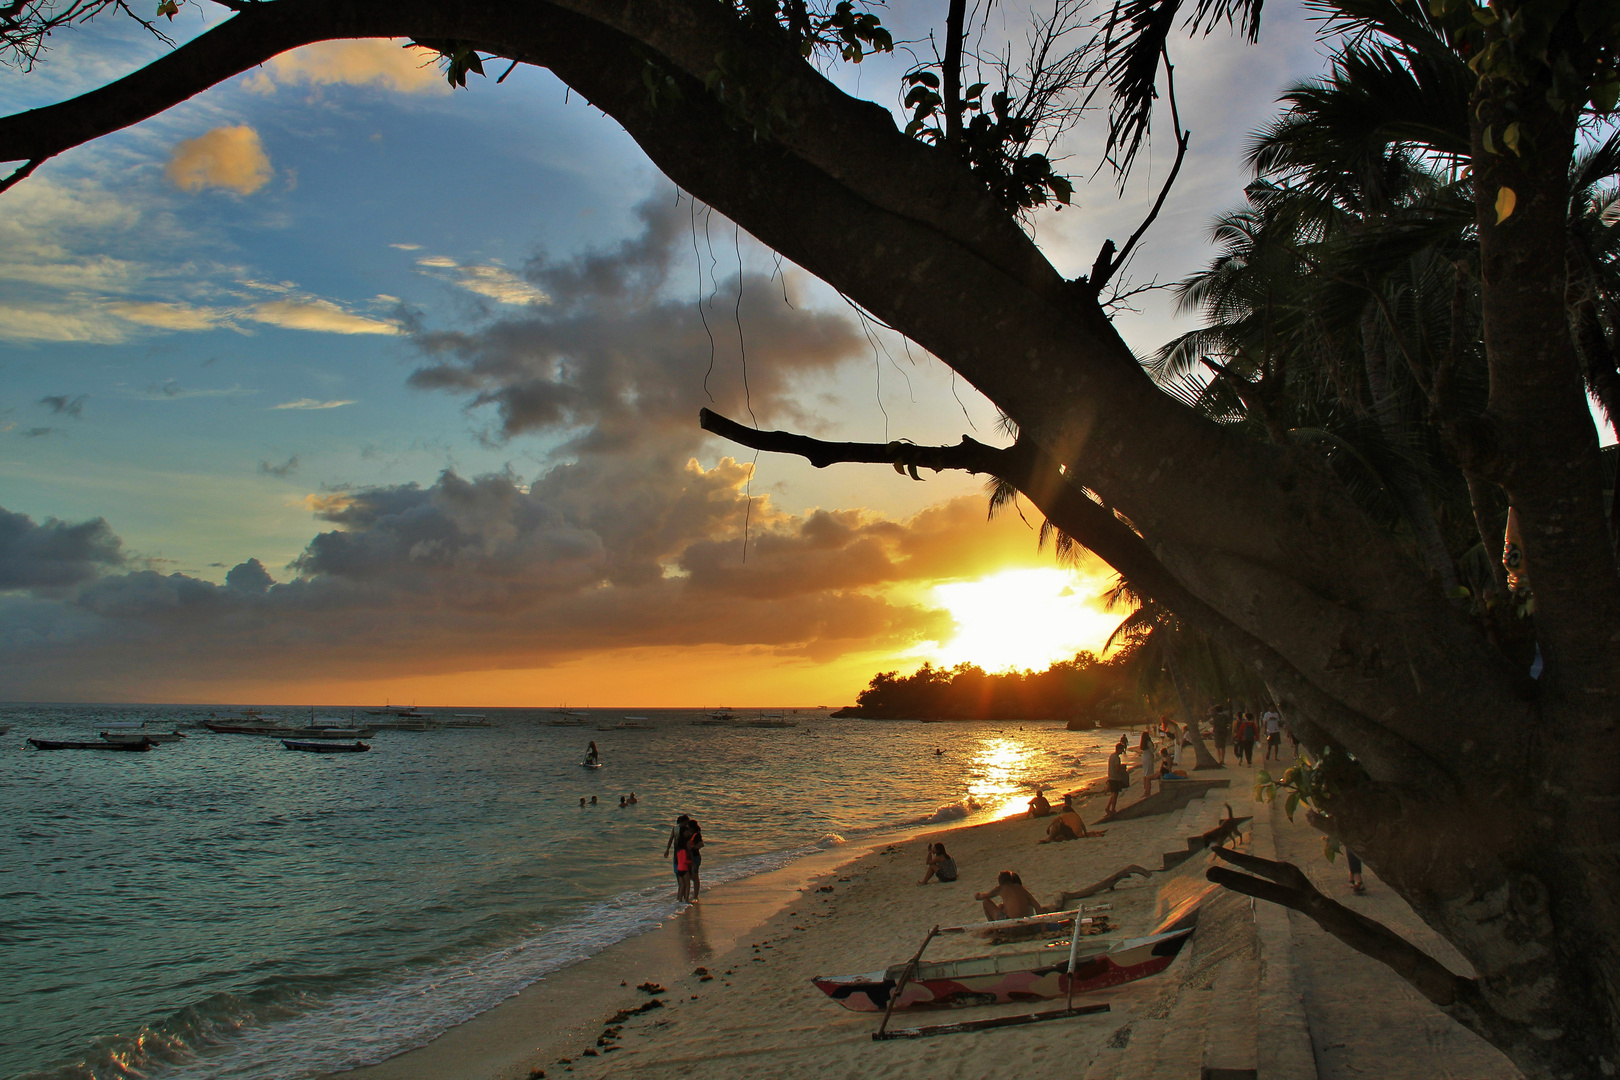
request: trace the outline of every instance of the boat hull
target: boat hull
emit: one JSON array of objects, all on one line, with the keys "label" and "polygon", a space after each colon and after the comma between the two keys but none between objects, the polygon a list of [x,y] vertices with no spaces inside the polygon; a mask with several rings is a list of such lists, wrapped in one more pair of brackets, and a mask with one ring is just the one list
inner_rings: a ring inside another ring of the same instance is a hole
[{"label": "boat hull", "polygon": [[150,750],[153,745],[150,740],[145,739],[129,742],[95,741],[97,742],[48,740],[30,738],[26,740],[38,750],[90,750],[136,752],[145,752]]},{"label": "boat hull", "polygon": [[[1046,950],[1040,952],[920,964],[893,1007],[897,1010],[916,1007],[956,1007],[1050,1000],[1070,994],[1067,951]],[[1073,993],[1078,995],[1128,983],[1164,971],[1174,960],[1192,932],[1190,928],[1121,942],[1106,950],[1077,957]],[[855,976],[825,976],[811,979],[817,987],[845,1008],[861,1012],[882,1012],[890,1005],[901,969],[897,968]]]},{"label": "boat hull", "polygon": [[354,753],[370,751],[370,746],[361,742],[348,743],[329,741],[306,741],[283,739],[281,744],[288,750],[316,753]]}]

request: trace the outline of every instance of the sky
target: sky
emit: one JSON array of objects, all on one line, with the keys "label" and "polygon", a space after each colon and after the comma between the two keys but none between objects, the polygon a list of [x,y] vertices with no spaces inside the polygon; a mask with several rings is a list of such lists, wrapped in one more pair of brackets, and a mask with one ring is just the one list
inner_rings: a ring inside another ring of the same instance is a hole
[{"label": "sky", "polygon": [[[697,429],[698,408],[833,439],[1001,442],[995,408],[930,355],[865,321],[831,291],[665,180],[623,131],[544,71],[526,67],[452,91],[430,59],[393,41],[324,43],[284,55],[148,121],[50,161],[0,201],[0,700],[367,704],[678,706],[846,704],[874,673],[930,662],[1035,667],[1102,643],[1120,616],[1099,602],[1112,574],[1094,561],[1064,567],[1037,544],[1038,514],[1028,507],[989,519],[981,479],[949,474],[914,481],[880,466],[831,466],[744,452]],[[1136,281],[1175,281],[1207,262],[1210,218],[1242,197],[1242,147],[1286,85],[1320,71],[1323,55],[1299,6],[1270,4],[1258,47],[1221,32],[1178,45],[1178,92],[1192,143],[1184,173],[1127,274]],[[1077,205],[1032,219],[1036,239],[1064,274],[1084,273],[1104,239],[1124,240],[1156,195],[1170,156],[1163,136],[1123,190],[1097,164],[1099,114],[1062,146]],[[34,71],[0,70],[0,108],[9,113],[74,96],[151,61],[164,47],[110,17],[59,35]],[[844,88],[896,109],[904,51],[836,70]],[[1146,353],[1186,326],[1160,293],[1118,320],[1132,346]],[[938,5],[896,3],[883,14],[899,39],[922,40]],[[1028,9],[996,7],[984,46],[1022,39]],[[211,4],[186,4],[172,27],[182,41],[226,17]]]}]

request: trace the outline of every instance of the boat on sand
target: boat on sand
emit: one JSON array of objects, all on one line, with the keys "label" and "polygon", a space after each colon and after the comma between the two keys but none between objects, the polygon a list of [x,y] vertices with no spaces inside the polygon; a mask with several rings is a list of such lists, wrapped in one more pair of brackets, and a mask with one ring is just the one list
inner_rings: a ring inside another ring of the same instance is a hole
[{"label": "boat on sand", "polygon": [[[1069,973],[1070,950],[1066,948],[968,957],[962,959],[917,963],[894,1005],[895,1010],[921,1006],[953,1007],[1047,1000],[1120,985],[1159,973],[1172,963],[1194,930],[1191,926],[1118,942],[1100,941],[1075,947],[1073,977]],[[896,964],[884,970],[849,976],[818,976],[811,979],[815,986],[847,1009],[864,1012],[885,1012],[908,964]]]}]

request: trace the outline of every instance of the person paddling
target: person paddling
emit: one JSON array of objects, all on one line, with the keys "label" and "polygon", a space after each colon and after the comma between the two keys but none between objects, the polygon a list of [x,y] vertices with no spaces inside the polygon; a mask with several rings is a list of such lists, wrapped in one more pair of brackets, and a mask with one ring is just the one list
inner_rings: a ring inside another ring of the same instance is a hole
[{"label": "person paddling", "polygon": [[599,752],[595,741],[590,741],[586,755],[586,765],[594,765],[599,763]]}]

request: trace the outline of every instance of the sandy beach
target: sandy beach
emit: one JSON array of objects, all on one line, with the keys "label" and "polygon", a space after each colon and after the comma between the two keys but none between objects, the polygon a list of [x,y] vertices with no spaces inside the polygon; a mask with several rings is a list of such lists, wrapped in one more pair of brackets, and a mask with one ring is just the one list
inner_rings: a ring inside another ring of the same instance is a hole
[{"label": "sandy beach", "polygon": [[[895,1042],[872,1042],[877,1016],[844,1010],[810,984],[812,975],[858,973],[905,961],[932,926],[972,923],[984,918],[972,894],[991,888],[1000,869],[1014,869],[1043,903],[1133,864],[1158,871],[1167,852],[1186,852],[1186,839],[1218,824],[1227,806],[1254,818],[1242,841],[1259,855],[1292,859],[1341,901],[1350,895],[1340,866],[1324,862],[1317,833],[1253,799],[1253,767],[1197,775],[1231,780],[1177,811],[1110,823],[1102,837],[1038,846],[1047,822],[1017,818],[921,834],[869,847],[815,855],[774,873],[721,887],[663,926],[553,975],[421,1048],[340,1076],[351,1080],[504,1080],[541,1075],[729,1078],[761,1075],[850,1077],[981,1077],[1000,1071],[1104,1080],[1131,1077],[1439,1077],[1503,1080],[1516,1075],[1499,1054],[1440,1014],[1391,973],[1291,913],[1207,886],[1207,853],[1084,902],[1105,905],[1117,939],[1145,934],[1176,903],[1208,891],[1193,941],[1165,973],[1085,997],[1110,1011],[1034,1025]],[[1367,893],[1355,900],[1462,972],[1465,964],[1369,873]],[[945,1011],[910,1010],[895,1025],[933,1024],[1036,1011],[1051,1005],[1010,1005]],[[925,844],[944,841],[962,869],[959,881],[919,886]],[[929,960],[986,951],[978,937],[958,935],[931,944]],[[1088,825],[1100,817],[1100,797],[1081,806]],[[658,995],[636,989],[648,981],[666,988]]]}]

